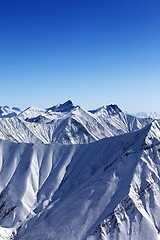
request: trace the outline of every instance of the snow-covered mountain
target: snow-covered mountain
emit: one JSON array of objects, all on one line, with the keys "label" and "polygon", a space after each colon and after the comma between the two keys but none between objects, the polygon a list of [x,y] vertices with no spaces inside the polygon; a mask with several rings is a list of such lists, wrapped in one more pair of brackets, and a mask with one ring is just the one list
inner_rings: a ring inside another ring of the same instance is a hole
[{"label": "snow-covered mountain", "polygon": [[13,238],[23,240],[33,239],[76,240],[124,239],[155,240],[159,239],[160,222],[159,218],[160,210],[160,182],[159,178],[160,170],[160,127],[158,121],[153,122],[140,130],[119,136],[104,139],[90,144],[74,145],[64,145],[60,144],[46,145],[41,143],[37,144],[17,143],[1,140],[0,145],[1,170],[0,179],[1,194],[0,203],[0,233],[1,239],[6,239]]},{"label": "snow-covered mountain", "polygon": [[13,108],[6,106],[0,106],[0,118],[9,117],[17,116],[21,111],[19,108]]},{"label": "snow-covered mountain", "polygon": [[88,143],[96,141],[104,138],[122,134],[140,129],[150,122],[152,120],[148,118],[138,118],[134,116],[126,114],[119,109],[118,106],[114,105],[105,106],[93,111],[89,111],[85,110],[79,106],[73,106],[73,103],[71,101],[67,101],[66,103],[54,106],[45,110],[33,107],[30,107],[25,110],[20,112],[17,116],[12,117],[0,118],[0,138],[4,140],[9,140],[17,142],[22,142],[31,143],[42,142],[46,144],[57,143],[70,144]]},{"label": "snow-covered mountain", "polygon": [[160,119],[160,112],[138,112],[140,113],[131,114],[133,115],[140,118],[149,118],[156,119]]},{"label": "snow-covered mountain", "polygon": [[0,118],[0,239],[35,240],[113,240],[160,240],[160,121],[149,118],[139,118],[124,113],[115,105],[105,106],[93,111],[88,111],[78,106],[74,106],[71,101],[43,110],[31,107],[12,116]]}]

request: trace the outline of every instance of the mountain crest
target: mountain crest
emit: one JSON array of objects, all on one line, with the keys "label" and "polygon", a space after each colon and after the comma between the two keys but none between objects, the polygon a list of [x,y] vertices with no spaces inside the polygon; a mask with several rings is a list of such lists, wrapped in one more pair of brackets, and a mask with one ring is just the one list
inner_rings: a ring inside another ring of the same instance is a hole
[{"label": "mountain crest", "polygon": [[46,109],[47,111],[62,112],[66,112],[70,111],[74,108],[73,104],[71,100],[66,101],[65,103],[61,104],[59,104],[50,108]]},{"label": "mountain crest", "polygon": [[122,112],[122,111],[116,104],[112,104],[110,105],[105,105],[102,107],[95,110],[91,110],[90,112],[97,115],[104,113],[105,115],[109,117],[112,116],[116,115]]},{"label": "mountain crest", "polygon": [[115,104],[110,104],[112,105],[104,106],[104,107],[108,112],[110,115],[118,114],[119,113],[123,111]]},{"label": "mountain crest", "polygon": [[158,121],[157,120],[153,120],[147,127],[148,127],[148,131],[147,135],[145,139],[145,144],[147,144],[147,146],[154,145],[156,145],[160,143],[160,126]]}]

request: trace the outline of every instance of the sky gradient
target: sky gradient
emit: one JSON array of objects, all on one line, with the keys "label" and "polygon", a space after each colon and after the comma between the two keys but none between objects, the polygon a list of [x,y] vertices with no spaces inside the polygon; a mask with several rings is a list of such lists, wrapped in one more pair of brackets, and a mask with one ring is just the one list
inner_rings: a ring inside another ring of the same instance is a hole
[{"label": "sky gradient", "polygon": [[23,109],[29,106],[36,106],[42,108],[46,108],[65,101],[71,99],[75,105],[80,105],[86,109],[93,109],[106,104],[117,104],[122,110],[126,110],[130,112],[149,111],[160,111],[160,0],[154,0],[72,0],[0,0],[0,80],[1,86],[0,105],[18,106]]}]

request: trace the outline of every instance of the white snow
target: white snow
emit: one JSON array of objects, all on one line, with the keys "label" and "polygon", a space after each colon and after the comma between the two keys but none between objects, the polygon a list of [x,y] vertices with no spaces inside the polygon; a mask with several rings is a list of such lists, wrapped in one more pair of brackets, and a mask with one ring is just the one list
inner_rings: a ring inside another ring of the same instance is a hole
[{"label": "white snow", "polygon": [[137,117],[143,118],[147,118],[160,119],[160,112],[141,112],[137,113],[133,113],[131,114]]},{"label": "white snow", "polygon": [[124,113],[115,105],[105,106],[97,110],[89,112],[78,106],[74,107],[71,101],[68,101],[65,103],[45,110],[33,107],[30,107],[20,113],[16,116],[8,118],[0,118],[0,138],[6,140],[11,140],[9,141],[32,143],[42,142],[46,144],[56,143],[71,144],[88,143],[96,141],[104,138],[122,134],[140,129],[150,122],[152,121],[152,119],[146,118],[137,118],[133,116]]},{"label": "white snow", "polygon": [[78,106],[74,107],[69,100],[67,103],[56,106],[46,110],[37,109],[32,107],[15,116],[0,119],[0,235],[0,239],[11,239],[26,240],[30,239],[53,240],[106,240],[121,239],[156,240],[160,238],[160,157],[160,125],[158,120],[142,119],[125,114],[115,105],[106,106],[94,111],[87,111]]}]

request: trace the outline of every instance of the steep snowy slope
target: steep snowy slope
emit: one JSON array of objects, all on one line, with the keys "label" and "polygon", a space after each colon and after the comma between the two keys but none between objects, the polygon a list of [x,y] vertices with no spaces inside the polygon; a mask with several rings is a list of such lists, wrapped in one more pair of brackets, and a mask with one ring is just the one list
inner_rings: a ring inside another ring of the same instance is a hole
[{"label": "steep snowy slope", "polygon": [[[151,122],[151,119],[147,118],[140,118],[127,114],[126,114],[119,109],[117,105],[107,105],[109,106],[104,106],[96,110],[92,111],[91,111],[94,115],[104,126],[108,126],[111,128],[117,129],[122,134],[128,132],[134,131],[140,129],[150,122]],[[119,135],[115,133],[114,135]]]},{"label": "steep snowy slope", "polygon": [[1,189],[0,206],[0,231],[1,239],[7,239],[12,236],[19,240],[38,239],[44,240],[48,239],[61,240],[100,240],[121,239],[155,240],[159,239],[160,223],[159,217],[160,213],[160,181],[159,177],[160,165],[160,127],[158,121],[154,121],[142,129],[135,132],[113,137],[107,138],[93,143],[80,145],[63,145],[59,144],[47,145],[39,143],[35,144],[14,143],[2,140],[0,142],[0,185]]},{"label": "steep snowy slope", "polygon": [[71,144],[88,143],[96,141],[104,138],[122,134],[140,129],[150,122],[152,121],[152,119],[144,118],[141,119],[124,113],[115,105],[105,106],[94,111],[87,111],[79,106],[74,107],[72,101],[67,101],[66,103],[54,106],[45,110],[33,107],[28,108],[19,114],[15,117],[7,118],[0,119],[0,138],[5,140],[9,140],[17,142],[24,142],[28,143],[30,142],[34,143],[40,141],[46,144],[54,143],[54,142],[66,144]]},{"label": "steep snowy slope", "polygon": [[33,134],[31,130],[27,128],[26,124],[19,118],[17,117],[13,117],[9,118],[0,118],[0,139],[13,141],[16,142],[28,142],[26,143],[32,142],[36,143],[37,142],[42,142],[37,135]]},{"label": "steep snowy slope", "polygon": [[32,118],[37,117],[40,115],[41,115],[45,114],[45,110],[35,107],[29,107],[23,111],[19,113],[18,117],[20,117],[24,119]]}]

